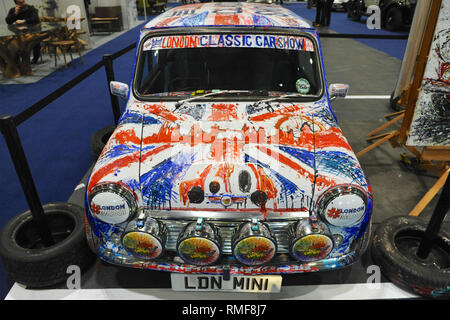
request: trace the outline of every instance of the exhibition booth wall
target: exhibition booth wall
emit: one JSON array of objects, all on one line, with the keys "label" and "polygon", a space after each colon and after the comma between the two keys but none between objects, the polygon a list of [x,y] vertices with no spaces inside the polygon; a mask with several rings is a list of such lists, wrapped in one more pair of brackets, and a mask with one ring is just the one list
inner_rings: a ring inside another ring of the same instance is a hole
[{"label": "exhibition booth wall", "polygon": [[[109,98],[109,90],[105,73],[102,68],[80,83],[75,90],[69,91],[18,127],[19,133],[32,174],[42,203],[61,201],[67,201],[80,180],[92,164],[93,160],[89,146],[89,140],[93,133],[100,128],[114,124],[114,119]],[[85,65],[77,59],[72,63],[70,68],[57,70],[37,83],[26,85],[0,85],[0,95],[2,99],[1,114],[17,115],[99,62],[105,54],[111,54],[136,42],[141,24],[104,45],[84,55]],[[25,199],[4,140],[0,138],[0,170],[2,174],[2,182],[0,186],[0,192],[4,205],[0,219],[0,228],[13,216],[28,209]],[[382,30],[368,30],[364,22],[355,23],[347,19],[346,14],[334,14],[330,32],[358,34],[366,33],[406,35],[406,32],[393,33]],[[398,59],[402,59],[407,40],[391,40],[359,39],[357,40]],[[128,82],[131,76],[135,54],[133,49],[114,61],[115,76],[118,81]],[[314,20],[315,10],[307,10],[305,3],[289,3],[289,9],[308,19]],[[0,275],[0,299],[6,294],[10,284],[2,271]],[[97,2],[101,5],[102,0],[92,1],[93,5]],[[121,101],[121,109],[125,106]]]}]

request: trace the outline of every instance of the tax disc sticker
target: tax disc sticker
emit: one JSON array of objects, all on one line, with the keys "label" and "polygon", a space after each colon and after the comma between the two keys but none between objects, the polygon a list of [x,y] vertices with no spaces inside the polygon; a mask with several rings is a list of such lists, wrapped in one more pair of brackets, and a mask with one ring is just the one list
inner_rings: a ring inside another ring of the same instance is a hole
[{"label": "tax disc sticker", "polygon": [[298,93],[305,94],[309,93],[310,89],[310,84],[308,80],[304,78],[301,78],[296,81],[296,89]]}]

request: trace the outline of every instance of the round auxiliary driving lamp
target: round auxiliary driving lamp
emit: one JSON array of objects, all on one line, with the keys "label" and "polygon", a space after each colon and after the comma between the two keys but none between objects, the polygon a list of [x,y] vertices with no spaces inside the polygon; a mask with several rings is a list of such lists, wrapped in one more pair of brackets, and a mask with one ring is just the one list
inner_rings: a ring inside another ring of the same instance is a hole
[{"label": "round auxiliary driving lamp", "polygon": [[232,251],[236,259],[243,264],[253,266],[261,265],[270,261],[274,256],[277,251],[277,243],[275,238],[268,226],[264,223],[259,222],[255,217],[252,221],[241,224],[234,233],[232,241]]}]

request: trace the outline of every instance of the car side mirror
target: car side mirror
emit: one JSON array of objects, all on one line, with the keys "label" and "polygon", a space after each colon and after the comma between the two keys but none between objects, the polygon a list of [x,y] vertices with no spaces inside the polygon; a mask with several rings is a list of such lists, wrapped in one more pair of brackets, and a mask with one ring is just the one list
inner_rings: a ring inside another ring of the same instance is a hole
[{"label": "car side mirror", "polygon": [[349,85],[347,84],[331,84],[329,87],[329,91],[330,101],[334,101],[335,99],[339,97],[344,98],[347,96],[349,89]]},{"label": "car side mirror", "polygon": [[120,97],[125,100],[128,98],[129,88],[129,87],[127,84],[115,81],[111,81],[110,84],[110,88],[111,94],[116,96]]}]

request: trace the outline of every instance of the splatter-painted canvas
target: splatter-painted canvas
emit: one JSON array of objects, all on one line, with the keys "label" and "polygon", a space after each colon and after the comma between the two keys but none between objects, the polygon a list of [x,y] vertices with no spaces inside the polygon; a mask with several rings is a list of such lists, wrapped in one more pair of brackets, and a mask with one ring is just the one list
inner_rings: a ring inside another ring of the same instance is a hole
[{"label": "splatter-painted canvas", "polygon": [[450,2],[443,1],[433,39],[421,89],[416,106],[414,116],[410,128],[410,132],[407,145],[414,146],[450,146],[450,38]]}]

